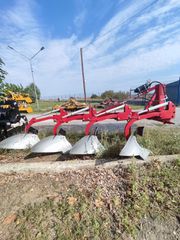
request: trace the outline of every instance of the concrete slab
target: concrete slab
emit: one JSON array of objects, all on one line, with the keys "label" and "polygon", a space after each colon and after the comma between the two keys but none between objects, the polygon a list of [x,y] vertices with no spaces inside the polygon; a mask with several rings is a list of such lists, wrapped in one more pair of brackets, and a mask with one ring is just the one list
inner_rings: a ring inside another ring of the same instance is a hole
[{"label": "concrete slab", "polygon": [[180,159],[180,155],[168,155],[164,156],[151,156],[147,158],[149,159],[145,161],[136,159],[137,158],[121,159],[113,159],[83,160],[75,160],[64,162],[48,162],[18,163],[8,163],[0,164],[0,173],[25,173],[29,172],[40,173],[48,173],[70,171],[85,169],[104,168],[113,168],[119,165],[120,166],[125,167],[134,162],[140,165],[144,164],[145,163],[149,163],[152,161],[156,160],[163,162],[173,161],[179,159]]}]

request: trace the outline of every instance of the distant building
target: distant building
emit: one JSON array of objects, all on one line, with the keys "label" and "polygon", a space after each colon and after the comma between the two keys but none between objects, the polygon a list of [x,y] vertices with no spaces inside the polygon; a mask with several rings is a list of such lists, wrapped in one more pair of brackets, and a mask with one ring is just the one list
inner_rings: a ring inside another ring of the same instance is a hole
[{"label": "distant building", "polygon": [[166,85],[166,89],[167,95],[169,100],[173,102],[174,104],[178,106],[179,104],[180,106],[180,77],[179,80],[168,84]]}]

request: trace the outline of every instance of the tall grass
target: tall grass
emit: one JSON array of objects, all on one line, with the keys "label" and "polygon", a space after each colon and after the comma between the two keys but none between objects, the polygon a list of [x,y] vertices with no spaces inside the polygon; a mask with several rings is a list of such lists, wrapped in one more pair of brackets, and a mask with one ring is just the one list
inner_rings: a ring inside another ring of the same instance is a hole
[{"label": "tall grass", "polygon": [[51,111],[55,105],[59,105],[63,103],[62,102],[54,101],[50,101],[40,100],[39,103],[39,109],[37,109],[37,104],[35,103],[31,104],[31,105],[33,109],[33,113],[38,113]]},{"label": "tall grass", "polygon": [[[146,148],[150,150],[151,151],[151,155],[165,155],[180,154],[180,128],[174,128],[166,127],[162,126],[164,127],[159,127],[151,128],[149,127],[145,128],[144,134],[141,138],[141,136],[137,136],[137,140],[140,145],[141,146]],[[105,149],[104,151],[97,155],[97,158],[118,158],[121,150],[124,146],[126,144],[126,140],[123,133],[115,132],[116,133],[102,132],[97,135],[97,136],[102,145],[106,148]],[[73,145],[84,136],[84,133],[73,133],[67,132],[66,137],[71,144]],[[51,131],[48,131],[40,133],[40,137],[42,138],[48,135],[52,135]]]},{"label": "tall grass", "polygon": [[174,128],[166,127],[168,128],[161,127],[157,127],[159,128],[149,128],[145,129],[144,136],[142,137],[138,137],[138,143],[151,150],[153,155],[164,155],[179,154],[180,152],[180,128]]}]

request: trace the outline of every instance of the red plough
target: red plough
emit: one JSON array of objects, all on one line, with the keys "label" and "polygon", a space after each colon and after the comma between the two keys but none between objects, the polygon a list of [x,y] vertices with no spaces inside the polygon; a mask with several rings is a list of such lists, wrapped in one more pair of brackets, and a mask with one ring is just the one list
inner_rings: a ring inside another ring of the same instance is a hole
[{"label": "red plough", "polygon": [[[76,155],[81,154],[81,155],[88,154],[95,154],[99,151],[103,149],[103,147],[98,140],[96,136],[92,135],[89,135],[91,127],[96,123],[111,119],[118,121],[127,121],[124,130],[124,134],[127,140],[128,150],[131,142],[131,146],[135,147],[135,154],[133,150],[131,155],[135,155],[140,152],[138,155],[145,157],[147,153],[144,155],[140,153],[147,150],[142,148],[137,144],[135,137],[131,135],[131,128],[134,123],[140,120],[146,119],[158,121],[169,124],[172,124],[171,120],[175,117],[175,105],[171,102],[167,100],[165,89],[165,85],[158,82],[151,82],[153,83],[148,83],[137,88],[133,91],[139,96],[146,95],[150,95],[150,99],[142,111],[134,111],[127,103],[123,102],[117,105],[113,106],[101,111],[97,112],[96,109],[90,106],[86,108],[70,113],[61,108],[57,110],[44,114],[30,120],[25,129],[26,135],[28,135],[32,128],[33,124],[51,120],[52,120],[56,123],[53,129],[53,136],[48,137],[42,140],[33,146],[32,152],[69,152]],[[70,122],[77,120],[88,122],[85,129],[85,137],[83,138],[72,147],[71,145],[63,135],[59,135],[58,131],[61,125]],[[7,148],[7,141],[3,146],[3,140],[0,144],[0,148]],[[121,152],[120,155],[124,155],[124,152]],[[125,150],[127,150],[127,146],[125,146]],[[155,87],[152,85],[156,83]],[[139,149],[137,150],[137,145]]]}]

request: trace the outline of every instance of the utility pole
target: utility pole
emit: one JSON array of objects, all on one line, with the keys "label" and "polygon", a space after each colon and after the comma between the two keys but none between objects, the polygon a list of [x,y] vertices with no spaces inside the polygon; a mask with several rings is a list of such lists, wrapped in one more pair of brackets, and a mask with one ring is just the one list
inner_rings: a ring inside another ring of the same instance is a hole
[{"label": "utility pole", "polygon": [[83,56],[83,50],[84,49],[80,48],[80,52],[81,64],[81,69],[82,75],[83,85],[84,97],[84,101],[87,102],[86,93],[86,85],[84,71]]}]

